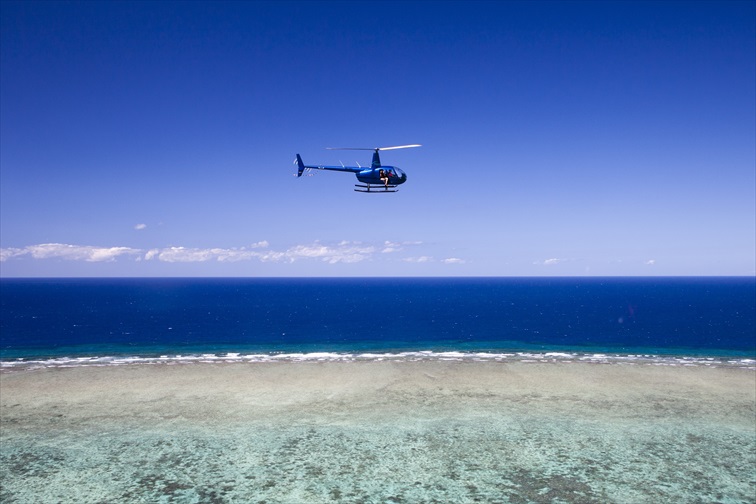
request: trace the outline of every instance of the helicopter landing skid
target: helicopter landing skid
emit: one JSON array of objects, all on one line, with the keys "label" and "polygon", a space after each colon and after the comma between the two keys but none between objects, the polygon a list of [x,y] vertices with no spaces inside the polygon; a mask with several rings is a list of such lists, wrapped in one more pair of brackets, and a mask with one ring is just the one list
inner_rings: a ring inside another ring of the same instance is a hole
[{"label": "helicopter landing skid", "polygon": [[396,185],[390,185],[386,186],[382,185],[365,185],[355,184],[355,192],[372,193],[391,193],[398,192],[398,189],[396,189]]}]

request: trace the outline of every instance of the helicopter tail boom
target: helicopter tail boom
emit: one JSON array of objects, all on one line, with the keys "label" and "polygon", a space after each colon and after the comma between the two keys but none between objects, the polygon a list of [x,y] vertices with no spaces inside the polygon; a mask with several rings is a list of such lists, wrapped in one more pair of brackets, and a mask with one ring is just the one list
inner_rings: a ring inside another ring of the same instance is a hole
[{"label": "helicopter tail boom", "polygon": [[294,163],[298,166],[297,177],[301,177],[305,170],[328,170],[345,172],[354,173],[358,173],[365,169],[365,168],[358,166],[359,167],[345,166],[343,164],[340,166],[314,165],[305,165],[302,160],[301,156],[297,153]]}]

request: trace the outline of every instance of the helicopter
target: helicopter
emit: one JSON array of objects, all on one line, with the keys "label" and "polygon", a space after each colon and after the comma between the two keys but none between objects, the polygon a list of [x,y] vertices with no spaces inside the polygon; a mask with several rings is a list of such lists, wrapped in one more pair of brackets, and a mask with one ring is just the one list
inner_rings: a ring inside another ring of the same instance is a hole
[{"label": "helicopter", "polygon": [[367,193],[384,193],[397,192],[397,186],[407,181],[407,175],[396,166],[383,166],[380,160],[379,151],[407,148],[420,147],[420,144],[372,148],[326,148],[330,150],[373,150],[372,164],[369,168],[358,165],[357,167],[345,166],[305,165],[302,160],[301,156],[297,153],[295,162],[298,166],[297,177],[301,177],[305,170],[328,170],[354,173],[360,184],[355,184],[355,191]]}]

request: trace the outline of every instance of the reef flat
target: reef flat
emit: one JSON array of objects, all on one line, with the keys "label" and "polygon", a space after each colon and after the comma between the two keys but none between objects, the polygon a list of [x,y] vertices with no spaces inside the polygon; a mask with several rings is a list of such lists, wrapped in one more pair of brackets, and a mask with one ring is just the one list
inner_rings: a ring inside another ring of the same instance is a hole
[{"label": "reef flat", "polygon": [[669,502],[752,502],[756,493],[756,371],[742,367],[714,366],[660,366],[648,363],[610,364],[567,362],[474,362],[454,360],[384,361],[379,359],[349,362],[291,362],[152,364],[37,369],[0,373],[0,501],[9,503],[56,502],[264,502],[269,503],[476,502],[509,503],[543,502],[618,503]]}]

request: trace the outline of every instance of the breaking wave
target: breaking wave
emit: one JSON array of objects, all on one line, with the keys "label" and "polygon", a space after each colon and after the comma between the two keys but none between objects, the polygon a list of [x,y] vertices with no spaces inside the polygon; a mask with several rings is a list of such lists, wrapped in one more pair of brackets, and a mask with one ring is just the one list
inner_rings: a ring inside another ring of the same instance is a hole
[{"label": "breaking wave", "polygon": [[191,364],[272,363],[366,362],[404,362],[439,361],[514,363],[576,363],[675,366],[726,367],[756,370],[756,359],[746,358],[718,357],[666,356],[643,354],[580,353],[560,352],[510,352],[506,353],[439,351],[407,351],[394,353],[344,352],[276,353],[212,353],[177,355],[143,356],[96,356],[58,357],[46,359],[28,359],[0,360],[0,370],[5,372],[49,368],[93,367],[139,365],[187,365]]}]

